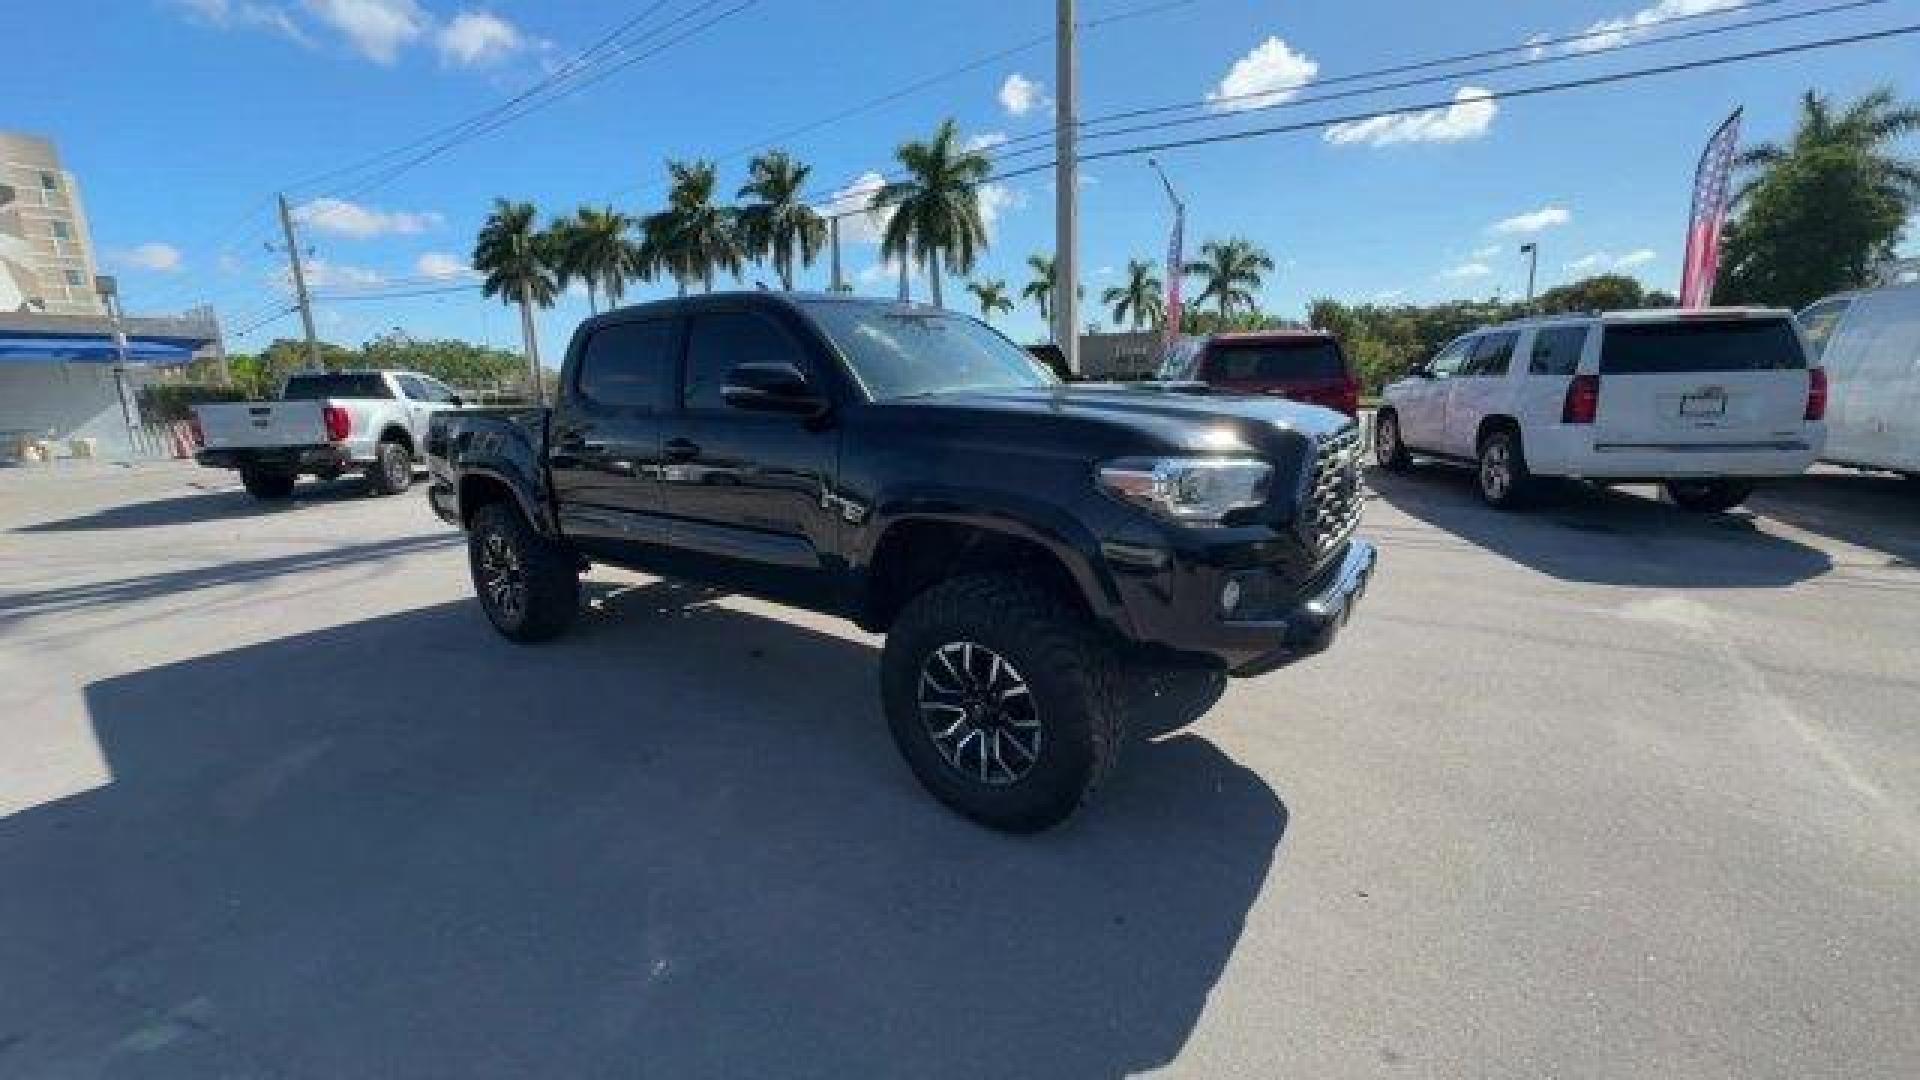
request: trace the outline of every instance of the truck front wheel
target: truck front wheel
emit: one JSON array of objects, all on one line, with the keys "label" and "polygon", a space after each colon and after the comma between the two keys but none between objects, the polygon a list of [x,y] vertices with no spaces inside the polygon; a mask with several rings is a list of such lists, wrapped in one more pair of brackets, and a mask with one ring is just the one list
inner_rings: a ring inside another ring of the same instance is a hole
[{"label": "truck front wheel", "polygon": [[515,507],[503,501],[481,507],[474,515],[468,538],[470,568],[476,593],[489,620],[501,634],[515,641],[532,642],[550,639],[562,633],[576,616],[579,604],[579,581],[575,562],[559,545],[535,532]]},{"label": "truck front wheel", "polygon": [[1113,650],[1083,618],[1042,587],[1008,574],[978,574],[955,578],[916,597],[901,612],[886,641],[880,670],[883,703],[895,744],[919,780],[942,803],[983,825],[1009,832],[1039,832],[1065,820],[1088,799],[1114,763],[1123,741],[1123,706]]}]

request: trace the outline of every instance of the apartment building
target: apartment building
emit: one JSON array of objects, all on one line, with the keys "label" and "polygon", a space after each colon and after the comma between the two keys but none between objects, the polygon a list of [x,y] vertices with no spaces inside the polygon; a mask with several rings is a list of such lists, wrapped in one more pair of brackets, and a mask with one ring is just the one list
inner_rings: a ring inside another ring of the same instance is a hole
[{"label": "apartment building", "polygon": [[33,312],[57,315],[102,316],[107,313],[95,287],[96,261],[78,184],[62,166],[55,146],[48,140],[30,135],[0,131],[0,313]]}]

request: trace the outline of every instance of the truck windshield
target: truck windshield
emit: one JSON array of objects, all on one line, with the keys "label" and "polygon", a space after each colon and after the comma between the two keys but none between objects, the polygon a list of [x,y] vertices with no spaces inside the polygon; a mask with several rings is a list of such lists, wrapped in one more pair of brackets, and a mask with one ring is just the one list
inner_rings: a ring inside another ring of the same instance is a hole
[{"label": "truck windshield", "polygon": [[806,305],[809,315],[839,349],[873,399],[880,400],[966,390],[1055,386],[1060,382],[1041,362],[994,331],[971,318],[938,311],[823,299]]},{"label": "truck windshield", "polygon": [[296,374],[289,376],[282,395],[283,400],[315,400],[327,398],[365,398],[384,399],[393,397],[386,382],[378,372],[322,372],[309,374]]}]

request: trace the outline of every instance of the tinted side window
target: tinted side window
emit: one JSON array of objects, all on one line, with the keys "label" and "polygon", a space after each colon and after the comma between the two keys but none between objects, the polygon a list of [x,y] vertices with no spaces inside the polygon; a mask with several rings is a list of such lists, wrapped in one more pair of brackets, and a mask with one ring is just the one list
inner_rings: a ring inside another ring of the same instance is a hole
[{"label": "tinted side window", "polygon": [[1484,334],[1477,340],[1471,357],[1463,366],[1460,374],[1469,377],[1504,377],[1507,372],[1518,334],[1514,330]]},{"label": "tinted side window", "polygon": [[282,397],[286,400],[316,400],[326,398],[348,398],[389,399],[393,396],[385,380],[379,372],[350,371],[346,372],[324,372],[290,375],[286,383]]},{"label": "tinted side window", "polygon": [[747,312],[730,312],[697,316],[692,322],[688,342],[683,402],[688,410],[720,410],[726,408],[721,391],[725,377],[732,368],[743,363],[791,363],[804,372],[810,371],[803,352],[784,331],[765,316]]},{"label": "tinted side window", "polygon": [[1576,372],[1586,340],[1587,328],[1583,326],[1546,327],[1537,332],[1532,344],[1528,370],[1532,374],[1570,376]]},{"label": "tinted side window", "polygon": [[410,375],[396,375],[395,379],[399,384],[405,397],[410,400],[422,402],[434,400],[432,393],[420,378]]},{"label": "tinted side window", "polygon": [[576,382],[579,394],[599,405],[650,409],[665,408],[670,399],[673,322],[666,320],[613,324],[596,330],[583,347]]},{"label": "tinted side window", "polygon": [[1462,366],[1478,339],[1468,338],[1453,343],[1442,350],[1435,358],[1429,367],[1429,371],[1436,377],[1444,378],[1459,374]]}]

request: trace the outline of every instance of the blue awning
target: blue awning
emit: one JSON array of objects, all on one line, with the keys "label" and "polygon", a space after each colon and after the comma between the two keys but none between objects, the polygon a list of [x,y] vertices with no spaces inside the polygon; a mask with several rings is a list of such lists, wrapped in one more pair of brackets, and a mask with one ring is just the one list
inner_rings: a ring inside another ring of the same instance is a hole
[{"label": "blue awning", "polygon": [[[0,363],[32,363],[77,362],[112,363],[118,358],[111,335],[17,335],[0,332]],[[185,364],[192,360],[195,349],[204,343],[191,339],[128,336],[126,360],[130,363],[156,365]]]}]

